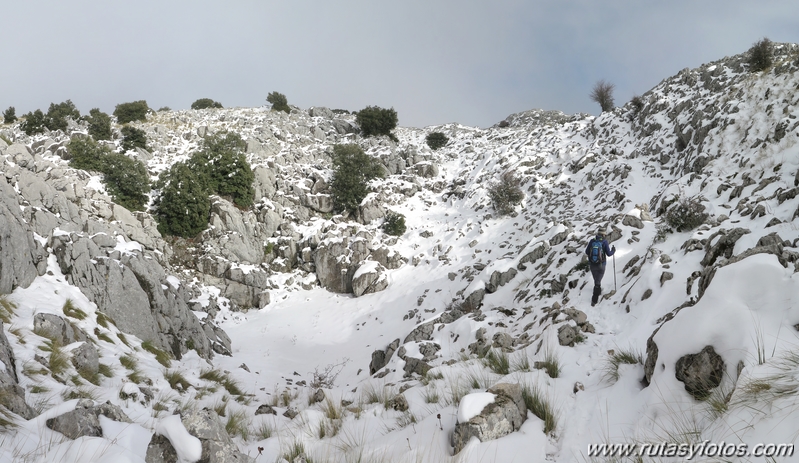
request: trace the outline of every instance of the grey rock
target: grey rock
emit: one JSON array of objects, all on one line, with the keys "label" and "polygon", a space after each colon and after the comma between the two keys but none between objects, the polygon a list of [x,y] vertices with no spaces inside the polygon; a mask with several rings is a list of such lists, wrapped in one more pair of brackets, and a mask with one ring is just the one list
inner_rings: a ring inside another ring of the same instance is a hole
[{"label": "grey rock", "polygon": [[518,271],[514,268],[510,268],[503,272],[498,271],[494,271],[491,275],[487,284],[486,282],[486,292],[493,293],[499,289],[499,287],[503,286],[509,282],[517,275]]},{"label": "grey rock", "polygon": [[370,375],[374,375],[378,371],[387,365],[400,343],[400,339],[398,338],[388,345],[385,351],[381,350],[375,350],[372,354],[372,358],[369,369],[370,371]]},{"label": "grey rock", "polygon": [[670,272],[665,271],[661,274],[660,281],[661,287],[667,281],[671,280],[675,276]]},{"label": "grey rock", "polygon": [[297,410],[291,407],[289,407],[283,414],[283,416],[289,418],[289,419],[293,419],[299,414]]},{"label": "grey rock", "polygon": [[12,186],[7,183],[4,177],[0,176],[0,294],[10,294],[16,287],[28,287],[38,275],[43,275],[46,270],[46,252],[39,242],[35,240],[20,210],[17,195]]},{"label": "grey rock", "polygon": [[323,390],[318,388],[310,398],[309,401],[312,405],[313,404],[325,401],[325,394]]},{"label": "grey rock", "polygon": [[510,334],[503,332],[499,332],[494,334],[492,341],[493,341],[493,347],[501,349],[507,351],[511,351],[514,344],[514,339]]},{"label": "grey rock", "polygon": [[0,395],[3,399],[3,404],[8,410],[21,416],[26,419],[30,419],[34,417],[35,413],[31,407],[29,407],[25,400],[25,391],[18,383],[18,376],[16,370],[16,361],[13,350],[5,335],[2,321],[0,321],[0,363],[5,366],[0,372]]},{"label": "grey rock", "polygon": [[439,171],[437,166],[431,162],[427,161],[423,161],[413,165],[412,168],[415,174],[421,177],[430,178],[438,177]]},{"label": "grey rock", "polygon": [[276,415],[277,413],[274,409],[274,408],[267,404],[261,404],[254,413],[254,415],[258,415],[267,414]]},{"label": "grey rock", "polygon": [[391,409],[397,411],[404,412],[409,409],[409,405],[406,398],[403,394],[397,394],[388,401],[386,405],[388,409]]},{"label": "grey rock", "polygon": [[87,372],[91,374],[97,374],[99,370],[99,356],[96,348],[90,342],[83,342],[81,345],[71,351],[72,357],[71,361],[78,372]]},{"label": "grey rock", "polygon": [[410,357],[406,357],[405,360],[405,367],[404,365],[405,376],[409,376],[414,373],[424,377],[432,367],[421,359]]},{"label": "grey rock", "polygon": [[352,281],[352,287],[354,296],[358,297],[364,295],[378,292],[384,290],[388,287],[388,279],[385,273],[386,269],[378,263],[377,264],[373,271],[359,273],[356,271]]},{"label": "grey rock", "polygon": [[428,341],[432,339],[432,335],[434,327],[434,322],[432,321],[421,324],[418,326],[407,335],[403,342],[403,344],[410,342]]},{"label": "grey rock", "polygon": [[676,370],[675,375],[678,380],[684,383],[685,390],[698,399],[702,399],[706,397],[712,389],[720,385],[725,369],[725,364],[721,356],[715,352],[713,346],[708,345],[696,354],[689,354],[682,357],[676,362],[675,368]]},{"label": "grey rock", "polygon": [[146,463],[178,463],[178,457],[175,449],[167,438],[159,434],[154,433],[149,443],[146,451],[145,460]]},{"label": "grey rock", "polygon": [[520,270],[525,270],[526,268],[525,264],[529,263],[533,263],[547,254],[551,248],[549,244],[545,242],[541,242],[543,243],[537,245],[523,255],[519,260],[517,267]]},{"label": "grey rock", "polygon": [[103,415],[112,420],[127,423],[133,423],[119,407],[108,402],[97,406],[92,400],[86,399],[82,399],[78,401],[74,410],[47,420],[46,425],[48,428],[60,433],[71,439],[88,436],[93,437],[99,437],[103,435],[98,416]]},{"label": "grey rock", "polygon": [[224,426],[215,412],[205,408],[201,410],[191,410],[182,416],[182,422],[187,431],[200,440],[202,447],[201,457],[199,462],[216,463],[241,462],[254,462],[254,459],[241,453],[225,430]]},{"label": "grey rock", "polygon": [[432,342],[426,342],[419,345],[419,350],[423,357],[422,360],[428,362],[435,358],[437,353],[441,350],[441,346],[439,344]]},{"label": "grey rock", "polygon": [[265,166],[258,166],[253,169],[254,179],[253,187],[255,191],[255,196],[256,202],[262,198],[272,199],[276,191],[276,177],[274,171]]},{"label": "grey rock", "polygon": [[575,326],[564,324],[558,330],[558,341],[561,346],[568,346],[573,347],[576,340],[580,334],[579,329]]},{"label": "grey rock", "polygon": [[527,410],[522,398],[521,387],[517,384],[500,383],[487,390],[496,395],[494,402],[485,406],[481,413],[473,417],[465,423],[457,423],[452,437],[452,441],[455,453],[460,452],[473,437],[477,437],[481,442],[497,439],[519,430],[527,417]]},{"label": "grey rock", "polygon": [[644,225],[642,220],[634,216],[630,215],[625,215],[622,221],[622,225],[633,227],[639,229],[643,229]]},{"label": "grey rock", "polygon": [[378,262],[387,269],[397,269],[407,262],[398,252],[386,246],[380,246],[372,251],[370,256],[374,260]]},{"label": "grey rock", "polygon": [[[706,253],[700,264],[707,267],[713,265],[718,257],[724,257],[728,259],[732,257],[735,244],[743,235],[750,233],[750,230],[742,228],[737,228],[730,230],[720,230],[707,239]],[[720,235],[719,239],[715,241],[715,237]]]},{"label": "grey rock", "polygon": [[53,314],[43,313],[37,313],[34,317],[34,331],[41,334],[41,335],[57,342],[61,345],[66,345],[80,341],[88,341],[87,335],[63,318]]}]

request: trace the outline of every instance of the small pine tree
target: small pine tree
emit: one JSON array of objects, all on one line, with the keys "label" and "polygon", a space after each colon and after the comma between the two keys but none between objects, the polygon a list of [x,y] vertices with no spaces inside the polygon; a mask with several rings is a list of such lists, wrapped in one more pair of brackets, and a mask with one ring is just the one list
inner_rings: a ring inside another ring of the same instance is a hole
[{"label": "small pine tree", "polygon": [[444,146],[448,143],[449,139],[444,133],[440,132],[433,132],[426,136],[426,142],[429,147],[434,151]]},{"label": "small pine tree", "polygon": [[134,160],[120,153],[110,153],[105,157],[103,165],[104,181],[108,190],[115,202],[130,210],[143,210],[149,198],[146,194],[150,189],[149,175],[145,166],[141,161]]},{"label": "small pine tree", "polygon": [[590,95],[591,100],[599,104],[602,112],[612,111],[614,107],[614,103],[613,92],[615,88],[615,85],[604,80],[599,80],[594,86]]},{"label": "small pine tree", "polygon": [[147,150],[147,139],[146,134],[143,130],[127,125],[122,127],[121,132],[122,132],[123,138],[121,143],[122,151],[125,152],[139,148]]},{"label": "small pine tree", "polygon": [[85,118],[89,125],[88,130],[89,135],[93,137],[96,140],[110,140],[112,135],[111,126],[111,119],[109,115],[99,110],[99,108],[94,108],[90,110],[89,116]]},{"label": "small pine tree", "polygon": [[209,191],[202,175],[198,175],[186,162],[175,163],[169,170],[163,172],[160,176],[157,187],[161,190],[154,204],[154,214],[158,223],[158,231],[164,235],[180,236],[187,238],[193,238],[207,227],[210,213],[210,206]]},{"label": "small pine tree", "polygon": [[400,236],[406,232],[405,215],[391,211],[388,211],[385,218],[382,228],[384,232],[390,235],[395,236]]},{"label": "small pine tree", "polygon": [[390,132],[396,128],[398,121],[397,113],[393,108],[389,109],[382,108],[375,106],[369,106],[356,113],[356,121],[360,127],[364,136],[373,136],[386,135],[396,141],[396,137]]},{"label": "small pine tree", "polygon": [[757,42],[750,48],[747,60],[750,72],[759,72],[767,69],[772,66],[773,59],[772,42],[767,38],[763,38]]},{"label": "small pine tree", "polygon": [[202,109],[217,108],[223,108],[222,104],[213,100],[209,98],[201,98],[191,103],[191,109],[196,110]]},{"label": "small pine tree", "polygon": [[117,124],[124,124],[135,121],[145,121],[147,114],[150,110],[145,100],[139,100],[133,102],[123,103],[116,105],[113,115],[117,118]]},{"label": "small pine tree", "polygon": [[40,133],[44,133],[46,129],[45,122],[45,115],[41,110],[37,109],[24,115],[25,120],[20,127],[29,136]]},{"label": "small pine tree", "polygon": [[272,103],[272,110],[283,111],[290,114],[290,108],[288,105],[286,96],[284,94],[277,92],[270,92],[267,97],[267,102]]},{"label": "small pine tree", "polygon": [[500,215],[507,215],[513,212],[514,208],[523,200],[524,194],[520,187],[520,180],[516,175],[514,171],[509,170],[503,173],[499,182],[492,183],[489,187],[488,192],[494,208]]},{"label": "small pine tree", "polygon": [[15,107],[11,106],[3,113],[4,118],[4,122],[5,124],[9,124],[15,122],[17,119],[15,112]]},{"label": "small pine tree", "polygon": [[59,130],[66,132],[68,125],[67,119],[70,118],[76,121],[80,119],[80,113],[71,100],[65,100],[67,101],[57,104],[51,103],[47,113],[45,116],[45,126],[50,130]]},{"label": "small pine tree", "polygon": [[334,171],[331,186],[333,200],[337,210],[355,212],[368,193],[368,182],[376,178],[385,176],[385,172],[379,161],[367,155],[358,145],[352,144],[345,145],[334,145],[333,160]]}]

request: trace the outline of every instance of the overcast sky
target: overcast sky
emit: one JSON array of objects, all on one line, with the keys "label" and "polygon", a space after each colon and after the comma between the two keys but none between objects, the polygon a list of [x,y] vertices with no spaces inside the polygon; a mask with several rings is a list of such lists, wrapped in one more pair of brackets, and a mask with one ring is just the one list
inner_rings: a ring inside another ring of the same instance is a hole
[{"label": "overcast sky", "polygon": [[743,52],[762,36],[778,42],[799,42],[799,8],[796,1],[725,1],[501,0],[289,0],[172,1],[138,0],[134,2],[0,0],[3,21],[0,42],[0,111],[14,105],[18,116],[71,98],[82,114],[95,107],[111,114],[118,103],[143,99],[153,108],[187,109],[198,98],[209,97],[227,106],[262,106],[269,91],[285,93],[290,104],[304,108],[319,106],[357,110],[369,105],[396,108],[401,126],[420,127],[451,122],[483,127],[493,125],[512,113],[537,108],[598,114],[600,108],[587,97],[593,84],[601,78],[616,84],[616,104],[620,105],[682,69]]}]

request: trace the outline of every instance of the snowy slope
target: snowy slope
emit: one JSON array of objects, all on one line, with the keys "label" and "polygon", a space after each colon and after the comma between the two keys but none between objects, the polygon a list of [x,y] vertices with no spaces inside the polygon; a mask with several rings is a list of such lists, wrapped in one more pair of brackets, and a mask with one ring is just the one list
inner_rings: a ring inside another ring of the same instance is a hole
[{"label": "snowy slope", "polygon": [[[245,139],[270,140],[268,149],[249,155],[252,165],[267,165],[279,172],[275,200],[262,200],[258,207],[273,208],[315,174],[329,179],[330,169],[319,159],[332,142],[357,142],[371,155],[385,159],[412,150],[439,170],[433,178],[397,174],[374,183],[375,196],[406,217],[408,231],[396,240],[381,234],[379,220],[362,226],[319,215],[304,220],[282,204],[301,238],[319,234],[329,240],[346,227],[366,232],[408,260],[400,268],[387,271],[388,289],[360,297],[331,293],[315,284],[315,276],[300,269],[270,273],[271,302],[261,310],[233,311],[222,296],[217,322],[233,340],[233,356],[216,355],[211,364],[191,354],[165,368],[132,337],[98,325],[94,304],[66,282],[52,256],[48,274],[7,297],[18,305],[6,334],[13,346],[28,402],[46,413],[2,432],[1,461],[143,461],[148,441],[158,426],[180,436],[168,416],[185,406],[224,409],[223,423],[240,412],[250,433],[234,437],[241,450],[260,461],[278,461],[301,445],[308,458],[317,461],[473,462],[606,461],[588,456],[588,444],[611,443],[793,443],[799,433],[795,412],[799,387],[797,244],[795,182],[799,175],[799,83],[796,45],[781,45],[774,67],[763,73],[747,73],[743,54],[679,73],[644,94],[640,111],[629,104],[598,116],[563,116],[535,111],[509,117],[507,126],[482,129],[450,124],[421,129],[397,128],[398,144],[344,135],[311,136],[320,119],[295,110],[290,116],[261,108],[202,111],[160,114],[144,124],[155,148],[147,165],[155,173],[184,158],[195,148],[199,128],[239,131]],[[98,386],[62,384],[49,376],[30,372],[43,339],[32,332],[34,312],[60,313],[68,298],[89,317],[75,322],[88,333],[103,333],[111,342],[97,339],[102,361],[115,373]],[[558,416],[554,430],[544,433],[545,423],[531,412],[519,431],[492,442],[473,442],[453,457],[450,441],[462,396],[501,382],[518,383],[539,391]],[[119,431],[119,437],[66,439],[46,428],[43,421],[76,405],[63,394],[72,390],[120,405],[135,423]],[[674,374],[679,359],[711,345],[725,362],[722,384],[704,401],[693,398]],[[592,308],[590,276],[581,264],[586,243],[600,226],[610,226],[617,251],[603,280],[604,298]],[[508,169],[519,174],[526,197],[510,217],[495,215],[486,188]],[[380,378],[368,375],[372,353],[398,339],[406,357],[421,358],[436,344],[429,374],[405,376],[405,362],[395,353]],[[664,219],[668,204],[681,197],[698,200],[709,215],[703,226],[682,233],[669,228]],[[151,379],[155,398],[147,402],[120,398],[120,391],[138,390],[119,358],[126,355],[137,359],[139,373]],[[510,373],[495,373],[476,352],[478,332],[489,346],[508,346]],[[451,321],[452,310],[511,270],[517,272],[507,283],[486,294],[479,309]],[[245,392],[237,395],[203,374],[212,369],[228,373]],[[327,371],[326,401],[311,404],[313,377]],[[451,143],[434,153],[424,144],[426,134],[443,131]],[[580,337],[573,347],[560,345],[558,331],[580,323]],[[611,351],[636,353],[642,361],[613,367]],[[412,331],[428,321],[434,326],[427,340],[403,342]],[[747,229],[729,249],[713,248],[735,228]],[[396,411],[382,404],[402,391],[409,411]],[[561,367],[559,376],[534,367],[535,363],[556,359]],[[173,388],[165,376],[181,371],[190,387]],[[172,271],[189,285],[197,273],[176,266]],[[194,281],[204,301],[220,290]],[[263,404],[271,404],[278,414],[254,414]],[[649,381],[644,381],[647,356],[653,365]],[[733,457],[732,461],[768,461],[757,457]],[[694,461],[726,461],[713,457],[697,457]],[[288,408],[298,412],[293,419],[282,415]],[[190,438],[174,438],[191,448]]]}]

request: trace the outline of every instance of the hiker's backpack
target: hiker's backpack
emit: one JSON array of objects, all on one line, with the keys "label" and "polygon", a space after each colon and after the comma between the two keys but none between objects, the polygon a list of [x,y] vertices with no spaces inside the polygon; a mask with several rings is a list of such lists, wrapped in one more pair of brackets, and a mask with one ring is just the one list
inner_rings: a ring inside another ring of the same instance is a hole
[{"label": "hiker's backpack", "polygon": [[589,262],[596,264],[602,263],[604,260],[604,251],[602,246],[603,242],[596,239],[593,239],[590,244],[589,253]]}]

